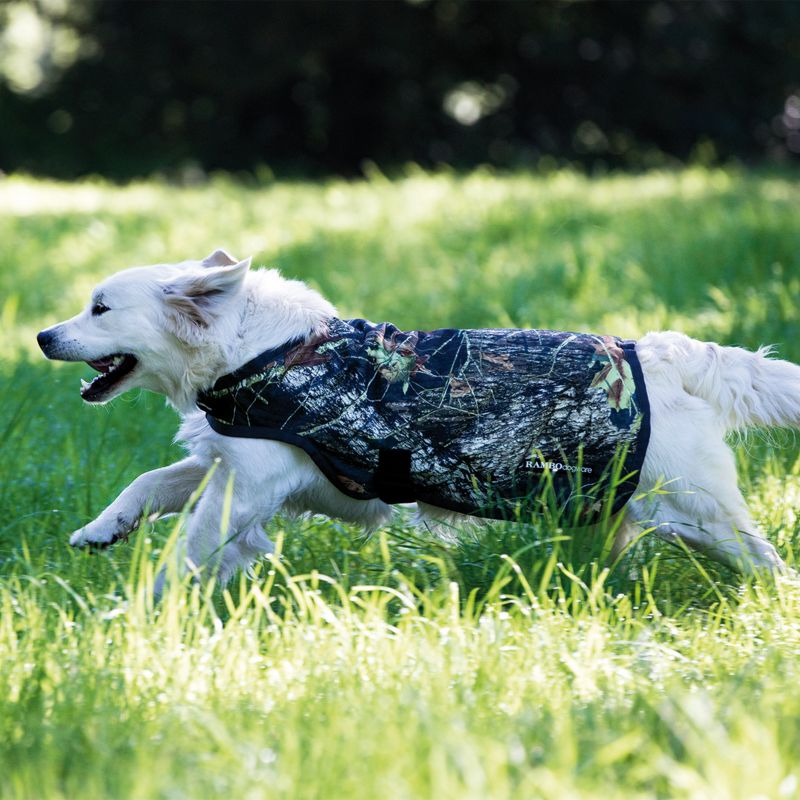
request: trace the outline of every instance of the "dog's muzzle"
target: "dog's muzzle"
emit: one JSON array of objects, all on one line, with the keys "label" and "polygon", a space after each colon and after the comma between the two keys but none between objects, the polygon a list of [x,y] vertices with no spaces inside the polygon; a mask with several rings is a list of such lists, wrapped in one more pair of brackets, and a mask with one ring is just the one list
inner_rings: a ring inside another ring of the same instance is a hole
[{"label": "dog's muzzle", "polygon": [[53,329],[47,329],[38,333],[37,338],[37,342],[40,348],[46,357],[52,358],[53,343],[54,343],[56,337]]}]

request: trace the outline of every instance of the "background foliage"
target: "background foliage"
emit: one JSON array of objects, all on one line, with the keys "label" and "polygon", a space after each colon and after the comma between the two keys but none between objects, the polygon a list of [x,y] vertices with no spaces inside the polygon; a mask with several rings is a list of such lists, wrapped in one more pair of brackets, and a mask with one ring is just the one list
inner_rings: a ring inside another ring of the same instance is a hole
[{"label": "background foliage", "polygon": [[407,163],[506,166],[577,161],[597,167],[649,167],[676,159],[792,159],[800,152],[800,4],[793,2],[552,2],[473,2],[469,0],[389,0],[385,2],[136,2],[132,0],[14,0],[0,7],[0,168],[66,177],[96,172],[121,179],[162,171],[191,181],[209,169],[282,174],[359,173],[370,160],[385,170]]}]

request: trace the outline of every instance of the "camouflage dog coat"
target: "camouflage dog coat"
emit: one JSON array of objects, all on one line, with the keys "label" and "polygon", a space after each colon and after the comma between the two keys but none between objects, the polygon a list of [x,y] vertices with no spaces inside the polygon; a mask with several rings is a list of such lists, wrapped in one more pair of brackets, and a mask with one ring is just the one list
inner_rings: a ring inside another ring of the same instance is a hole
[{"label": "camouflage dog coat", "polygon": [[634,343],[611,337],[538,330],[470,330],[402,331],[387,323],[331,319],[326,334],[309,341],[293,342],[266,352],[227,375],[197,396],[212,429],[225,436],[275,439],[302,448],[339,491],[358,499],[380,498],[389,503],[420,501],[457,512],[506,520],[534,512],[548,489],[558,505],[575,511],[588,521],[601,507],[602,491],[616,511],[634,492],[649,439],[649,410],[645,386]]}]

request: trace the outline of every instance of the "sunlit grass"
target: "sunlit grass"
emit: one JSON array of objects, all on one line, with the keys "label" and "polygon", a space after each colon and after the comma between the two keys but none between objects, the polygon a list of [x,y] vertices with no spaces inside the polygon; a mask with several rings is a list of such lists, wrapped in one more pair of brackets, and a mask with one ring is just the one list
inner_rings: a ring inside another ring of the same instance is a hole
[{"label": "sunlit grass", "polygon": [[[374,173],[368,181],[239,186],[225,177],[188,189],[148,182],[118,188],[95,180],[72,186],[18,178],[0,180],[0,744],[0,797],[195,798],[210,796],[312,798],[800,797],[800,586],[793,578],[755,585],[701,559],[644,540],[614,569],[602,562],[600,540],[566,536],[552,521],[490,526],[455,545],[436,541],[402,519],[372,536],[328,519],[274,520],[269,529],[282,554],[222,591],[173,580],[161,604],[152,602],[153,574],[168,557],[176,520],[145,527],[129,544],[98,555],[70,551],[65,535],[97,514],[136,474],[180,457],[172,440],[178,421],[159,397],[134,393],[102,409],[81,406],[77,382],[87,367],[47,364],[36,351],[35,331],[78,311],[95,280],[123,266],[200,257],[219,245],[317,285],[348,315],[361,315],[409,327],[527,325],[638,335],[663,326],[735,344],[777,343],[780,354],[800,361],[800,225],[795,174],[692,170],[588,179],[580,175],[410,174],[394,182]],[[743,486],[758,521],[791,564],[800,540],[800,460],[792,435],[750,439],[737,447]]]},{"label": "sunlit grass", "polygon": [[281,184],[246,188],[221,177],[197,189],[142,183],[120,188],[94,181],[72,186],[11,178],[0,182],[0,313],[8,334],[0,344],[0,354],[35,348],[31,334],[47,322],[75,313],[98,278],[125,266],[200,257],[218,245],[314,283],[334,300],[344,315],[391,319],[406,327],[511,325],[606,330],[633,337],[651,328],[677,327],[692,334],[752,345],[766,339],[783,343],[794,354],[799,332],[795,302],[799,282],[795,179],[789,174],[757,176],[731,171],[696,169],[637,177],[615,176],[592,180],[568,171],[541,177],[412,173],[393,183],[377,175],[361,183]]},{"label": "sunlit grass", "polygon": [[789,580],[768,589],[751,587],[707,610],[663,616],[652,593],[656,576],[645,575],[638,594],[609,596],[599,575],[592,585],[568,579],[556,590],[532,589],[524,578],[503,585],[503,572],[481,603],[466,601],[453,581],[422,594],[411,583],[344,587],[317,573],[292,576],[280,560],[265,564],[253,582],[239,581],[221,595],[173,582],[160,606],[151,601],[153,565],[146,545],[110,594],[72,585],[53,572],[10,577],[5,581],[0,632],[0,727],[6,764],[0,776],[3,796],[194,797],[213,791],[248,797],[562,797],[567,794],[590,797],[792,797],[797,787],[796,751],[800,743],[800,702],[797,698],[800,588]]}]

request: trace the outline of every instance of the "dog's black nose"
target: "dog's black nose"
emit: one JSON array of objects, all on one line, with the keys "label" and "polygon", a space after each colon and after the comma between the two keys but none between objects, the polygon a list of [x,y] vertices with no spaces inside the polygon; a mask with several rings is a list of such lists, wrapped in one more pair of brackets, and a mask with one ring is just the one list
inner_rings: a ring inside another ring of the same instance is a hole
[{"label": "dog's black nose", "polygon": [[52,340],[53,336],[52,332],[48,330],[44,330],[37,334],[37,342],[43,352],[47,355],[47,349]]}]

